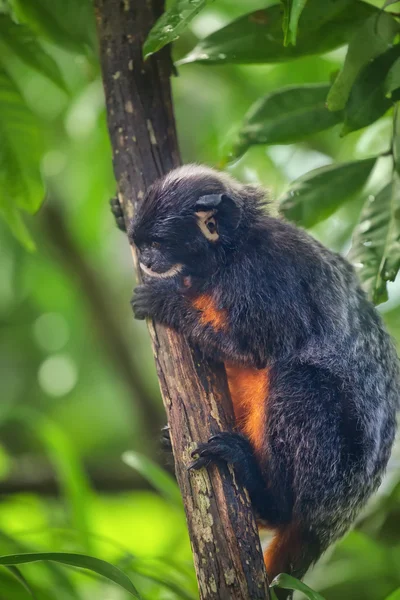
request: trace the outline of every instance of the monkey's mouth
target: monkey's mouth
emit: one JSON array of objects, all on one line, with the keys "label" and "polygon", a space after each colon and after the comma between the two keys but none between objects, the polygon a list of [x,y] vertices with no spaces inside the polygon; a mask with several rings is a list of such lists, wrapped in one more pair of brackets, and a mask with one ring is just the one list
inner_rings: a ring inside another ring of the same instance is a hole
[{"label": "monkey's mouth", "polygon": [[150,277],[163,279],[170,278],[180,273],[183,269],[183,265],[178,263],[179,264],[174,265],[169,269],[163,272],[157,272],[147,267],[142,263],[140,263],[140,267],[143,272]]}]

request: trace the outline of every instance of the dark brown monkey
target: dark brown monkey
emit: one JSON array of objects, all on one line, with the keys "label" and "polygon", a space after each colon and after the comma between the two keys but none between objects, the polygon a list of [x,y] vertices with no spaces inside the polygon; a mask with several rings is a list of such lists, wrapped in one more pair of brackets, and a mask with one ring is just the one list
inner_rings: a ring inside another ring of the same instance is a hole
[{"label": "dark brown monkey", "polygon": [[[194,469],[218,460],[233,463],[240,478],[247,487],[260,522],[275,531],[275,536],[264,557],[270,579],[282,571],[300,578],[330,544],[344,534],[380,482],[389,457],[395,431],[395,412],[399,396],[399,372],[397,355],[378,313],[367,299],[350,264],[289,223],[269,216],[263,206],[264,192],[251,186],[242,185],[228,176],[198,165],[178,168],[151,186],[130,228],[129,237],[139,247],[144,283],[135,289],[133,307],[137,318],[151,317],[182,332],[208,356],[225,363],[236,419],[236,431],[223,433],[200,445],[195,456]],[[280,598],[287,598],[291,592],[279,591]]]}]

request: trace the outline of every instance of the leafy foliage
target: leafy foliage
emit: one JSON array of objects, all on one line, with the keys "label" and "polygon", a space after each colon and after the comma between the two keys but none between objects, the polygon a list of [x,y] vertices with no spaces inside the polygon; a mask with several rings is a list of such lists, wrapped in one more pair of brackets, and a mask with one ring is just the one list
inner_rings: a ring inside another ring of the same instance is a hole
[{"label": "leafy foliage", "polygon": [[319,84],[311,84],[302,86],[283,88],[260,99],[250,108],[238,133],[238,139],[230,155],[231,160],[241,156],[251,146],[257,144],[284,144],[299,141],[312,134],[329,128],[342,121],[342,112],[333,113],[327,109],[325,103],[329,85]]},{"label": "leafy foliage", "polygon": [[27,248],[32,249],[33,243],[23,223],[19,211],[23,210],[32,213],[36,212],[44,198],[44,188],[40,171],[40,161],[42,153],[41,133],[39,125],[33,114],[27,106],[21,94],[8,74],[0,71],[0,212],[4,217],[14,233]]},{"label": "leafy foliage", "polygon": [[361,278],[369,294],[376,304],[387,300],[386,282],[394,280],[400,266],[400,183],[396,174],[393,183],[388,184],[378,195],[369,197],[361,215],[359,224],[355,229],[350,257],[353,263],[359,267]]},{"label": "leafy foliage", "polygon": [[281,199],[280,206],[282,213],[289,219],[305,227],[311,227],[333,214],[337,208],[361,189],[367,180],[376,162],[375,158],[341,164],[334,164],[311,171],[307,173],[292,184],[288,191]]},{"label": "leafy foliage", "polygon": [[[396,34],[399,30],[399,25],[393,17],[385,13],[378,17],[374,14],[363,22],[355,31],[350,40],[345,60],[343,66],[332,85],[327,97],[327,104],[329,109],[333,111],[341,110],[345,107],[354,82],[360,71],[369,61],[387,50],[392,42]],[[365,43],[368,38],[368,44]]]},{"label": "leafy foliage", "polygon": [[364,2],[354,2],[350,0],[329,1],[322,3],[318,0],[309,0],[304,9],[299,24],[299,32],[295,46],[285,46],[282,25],[282,11],[279,4],[246,15],[233,22],[204,39],[186,56],[178,64],[197,62],[208,64],[249,63],[273,63],[285,61],[307,55],[312,55],[327,52],[347,43],[355,27],[364,22],[375,10]]},{"label": "leafy foliage", "polygon": [[296,43],[298,24],[301,14],[306,4],[307,0],[281,0],[284,8],[283,22],[284,40],[285,45],[291,44],[295,45]]},{"label": "leafy foliage", "polygon": [[136,589],[129,579],[121,570],[105,561],[89,556],[81,554],[67,553],[45,552],[47,553],[35,553],[19,554],[4,556],[0,556],[0,565],[11,566],[25,564],[40,561],[53,561],[58,563],[92,571],[104,577],[117,584],[127,591],[135,598],[140,598]]},{"label": "leafy foliage", "polygon": [[31,67],[47,77],[63,90],[65,90],[65,85],[59,68],[56,62],[49,53],[46,52],[40,44],[37,38],[27,26],[17,24],[7,15],[0,15],[0,48],[2,49],[0,56],[4,58],[5,52],[9,51],[13,53],[30,67]]},{"label": "leafy foliage", "polygon": [[207,0],[177,0],[158,20],[150,32],[143,47],[143,54],[146,59],[151,55],[159,50],[163,47],[179,38],[180,34],[188,25],[192,20],[205,6]]}]

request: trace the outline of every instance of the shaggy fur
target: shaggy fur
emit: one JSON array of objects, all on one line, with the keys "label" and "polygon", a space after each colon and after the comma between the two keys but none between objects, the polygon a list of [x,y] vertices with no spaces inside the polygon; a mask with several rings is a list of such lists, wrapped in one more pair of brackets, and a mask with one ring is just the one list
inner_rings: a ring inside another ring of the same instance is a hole
[{"label": "shaggy fur", "polygon": [[[151,317],[182,332],[209,357],[243,367],[268,368],[269,380],[266,416],[262,431],[262,452],[255,453],[249,440],[240,433],[225,433],[200,446],[195,467],[200,467],[212,460],[232,462],[249,491],[260,521],[284,534],[275,544],[273,565],[300,577],[329,545],[343,535],[380,482],[389,458],[395,432],[395,411],[399,397],[399,372],[397,355],[380,317],[361,289],[353,268],[343,257],[328,250],[302,230],[282,220],[270,217],[263,206],[264,193],[257,188],[240,184],[228,176],[200,166],[188,166],[173,171],[150,188],[130,228],[130,238],[139,247],[142,264],[160,274],[178,264],[181,272],[170,278],[145,277],[145,283],[136,289],[132,304],[137,318]],[[215,243],[208,241],[199,228],[194,214],[210,196],[221,199],[215,207],[219,238]],[[200,294],[210,295],[216,307],[227,315],[227,327],[221,328],[202,322],[192,300]]]}]

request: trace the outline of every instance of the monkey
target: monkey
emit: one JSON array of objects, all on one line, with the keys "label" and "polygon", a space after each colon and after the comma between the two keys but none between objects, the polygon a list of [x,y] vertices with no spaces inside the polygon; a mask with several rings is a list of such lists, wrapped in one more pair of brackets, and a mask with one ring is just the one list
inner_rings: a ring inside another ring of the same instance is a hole
[{"label": "monkey", "polygon": [[[388,462],[395,434],[400,388],[399,364],[396,350],[380,316],[362,289],[355,271],[343,256],[329,250],[305,231],[279,217],[271,216],[266,203],[266,192],[256,186],[240,183],[228,174],[198,165],[185,165],[169,172],[149,187],[128,229],[129,239],[139,250],[143,283],[135,289],[132,304],[136,319],[151,318],[185,335],[207,358],[224,364],[235,417],[235,430],[221,432],[193,451],[192,470],[223,462],[232,464],[240,481],[247,488],[259,524],[275,534],[263,557],[270,581],[282,571],[301,579],[327,548],[346,533],[372,493],[378,488]],[[293,597],[289,590],[277,590],[279,600]]]}]

